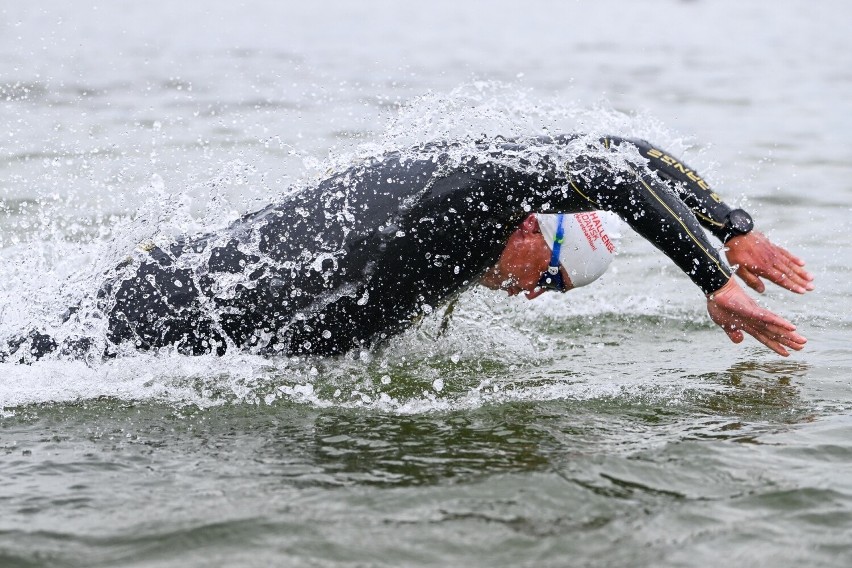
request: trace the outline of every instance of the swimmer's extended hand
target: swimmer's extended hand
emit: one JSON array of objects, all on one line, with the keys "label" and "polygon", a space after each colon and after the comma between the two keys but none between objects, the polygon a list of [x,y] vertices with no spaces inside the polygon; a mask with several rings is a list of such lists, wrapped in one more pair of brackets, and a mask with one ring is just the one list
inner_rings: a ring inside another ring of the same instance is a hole
[{"label": "swimmer's extended hand", "polygon": [[760,277],[765,278],[786,289],[801,294],[814,289],[813,276],[804,269],[804,261],[790,253],[785,249],[774,244],[761,232],[754,231],[729,239],[726,244],[727,250],[726,254],[729,264],[737,266],[736,273],[747,285],[760,293],[765,292],[765,286]]},{"label": "swimmer's extended hand", "polygon": [[707,297],[707,308],[712,320],[721,327],[734,343],[741,343],[744,338],[743,332],[747,333],[777,353],[785,357],[790,354],[785,347],[798,351],[802,349],[807,341],[804,337],[795,332],[796,326],[777,315],[761,307],[731,278],[726,285]]}]

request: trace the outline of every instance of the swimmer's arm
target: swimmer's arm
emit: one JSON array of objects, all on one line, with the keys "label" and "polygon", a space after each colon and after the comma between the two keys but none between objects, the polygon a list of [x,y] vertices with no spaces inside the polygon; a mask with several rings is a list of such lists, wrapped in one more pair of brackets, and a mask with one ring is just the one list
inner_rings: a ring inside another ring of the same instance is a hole
[{"label": "swimmer's arm", "polygon": [[[635,231],[662,251],[707,295],[727,284],[732,273],[708,238],[692,211],[674,192],[668,190],[659,179],[645,168],[630,164],[619,164],[599,157],[592,153],[578,157],[563,170],[567,178],[563,186],[571,190],[564,199],[571,199],[572,195],[585,200],[592,209],[607,210],[616,213]],[[558,193],[551,192],[554,208],[563,209]]]},{"label": "swimmer's arm", "polygon": [[[728,215],[732,210],[698,173],[692,168],[667,152],[650,144],[643,140],[636,140],[630,139],[630,143],[636,146],[642,156],[648,159],[648,166],[671,187],[693,212],[701,224],[724,243],[729,236],[726,221]],[[618,140],[614,139],[612,144],[618,144]]]},{"label": "swimmer's arm", "polygon": [[[744,340],[743,333],[747,333],[780,355],[787,356],[790,350],[801,350],[807,340],[797,333],[793,324],[773,313],[759,307],[738,285],[720,258],[717,250],[711,246],[690,208],[672,192],[663,190],[660,181],[641,168],[628,166],[624,169],[613,170],[611,163],[587,156],[579,158],[565,169],[568,176],[567,184],[574,193],[596,208],[616,212],[638,233],[647,239],[676,263],[707,295],[707,310],[714,322],[721,326],[732,341],[738,343]],[[746,245],[746,249],[754,250],[754,245]]]},{"label": "swimmer's arm", "polygon": [[649,161],[649,166],[674,189],[695,214],[700,223],[725,244],[727,261],[736,269],[736,274],[750,287],[760,293],[766,291],[761,276],[786,289],[801,294],[814,289],[813,276],[804,269],[804,261],[783,248],[774,244],[763,233],[752,231],[744,235],[731,236],[726,225],[727,216],[732,210],[692,168],[660,149],[642,140],[630,140]]}]

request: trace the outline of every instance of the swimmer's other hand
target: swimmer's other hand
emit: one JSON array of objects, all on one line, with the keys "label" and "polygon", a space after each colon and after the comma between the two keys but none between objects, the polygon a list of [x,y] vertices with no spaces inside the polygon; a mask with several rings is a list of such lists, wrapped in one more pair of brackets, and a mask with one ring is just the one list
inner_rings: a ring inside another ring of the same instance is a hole
[{"label": "swimmer's other hand", "polygon": [[747,333],[772,350],[785,357],[789,355],[788,349],[801,350],[807,342],[806,338],[797,333],[795,325],[781,317],[761,307],[731,278],[726,285],[707,297],[707,308],[712,320],[721,327],[734,343],[741,343],[744,338],[743,332]]},{"label": "swimmer's other hand", "polygon": [[780,286],[795,293],[803,294],[814,289],[813,276],[804,269],[804,261],[783,248],[774,244],[761,232],[754,231],[729,239],[726,244],[726,255],[729,263],[736,268],[737,275],[750,287],[760,293],[765,292],[765,285],[759,278],[763,277]]}]

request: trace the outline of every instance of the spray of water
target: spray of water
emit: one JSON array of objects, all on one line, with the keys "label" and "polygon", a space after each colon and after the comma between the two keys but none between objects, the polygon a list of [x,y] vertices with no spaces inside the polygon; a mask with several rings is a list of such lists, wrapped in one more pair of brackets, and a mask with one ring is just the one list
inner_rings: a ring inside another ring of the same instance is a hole
[{"label": "spray of water", "polygon": [[[104,396],[130,400],[154,400],[202,406],[239,403],[258,404],[299,401],[315,405],[368,406],[405,412],[475,406],[492,401],[607,396],[625,392],[624,384],[588,384],[588,377],[542,372],[554,358],[553,319],[581,322],[584,317],[637,307],[632,300],[614,306],[612,300],[586,300],[581,307],[544,302],[524,308],[491,292],[474,290],[462,296],[451,315],[438,308],[418,326],[374,351],[354,352],[337,358],[268,358],[232,351],[225,356],[185,357],[169,349],[142,353],[127,348],[117,360],[103,360],[95,356],[106,340],[106,318],[93,297],[106,276],[141,244],[150,243],[164,247],[182,235],[213,233],[266,200],[272,193],[261,172],[263,166],[235,160],[192,188],[168,188],[156,173],[139,191],[142,203],[131,212],[104,213],[82,223],[68,220],[74,209],[61,199],[43,199],[28,206],[3,202],[3,247],[0,251],[0,272],[15,277],[0,279],[0,343],[30,329],[45,329],[58,339],[80,335],[97,339],[91,356],[80,360],[43,360],[28,365],[0,364],[0,407],[91,399]],[[527,144],[524,155],[507,153],[500,159],[517,168],[536,153],[566,162],[605,134],[653,139],[677,150],[684,145],[658,122],[646,116],[627,115],[604,105],[590,109],[542,99],[516,86],[476,81],[445,94],[427,93],[389,115],[385,130],[374,140],[321,159],[304,157],[304,175],[288,189],[275,188],[277,198],[299,191],[311,191],[318,179],[391,152],[422,156],[433,142],[452,142],[441,150],[457,163],[471,157],[493,162],[487,144],[513,138]],[[582,132],[575,142],[558,148],[537,142],[537,137]],[[235,205],[228,196],[239,185],[245,202]],[[638,308],[640,313],[659,313],[663,306],[655,304]],[[202,256],[186,255],[180,263],[204,262]],[[69,306],[81,306],[74,318],[66,319]],[[205,194],[202,204],[185,196]]]}]

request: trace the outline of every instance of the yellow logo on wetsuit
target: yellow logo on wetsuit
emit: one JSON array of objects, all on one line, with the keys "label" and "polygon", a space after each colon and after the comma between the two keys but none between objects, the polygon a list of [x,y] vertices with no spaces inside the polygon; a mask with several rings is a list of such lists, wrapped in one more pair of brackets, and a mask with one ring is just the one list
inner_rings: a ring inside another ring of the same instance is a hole
[{"label": "yellow logo on wetsuit", "polygon": [[692,170],[688,168],[683,164],[673,157],[654,148],[648,149],[648,156],[659,159],[664,163],[671,166],[685,175],[703,189],[709,192],[712,199],[718,203],[722,202],[721,197],[711,190],[708,184]]}]

